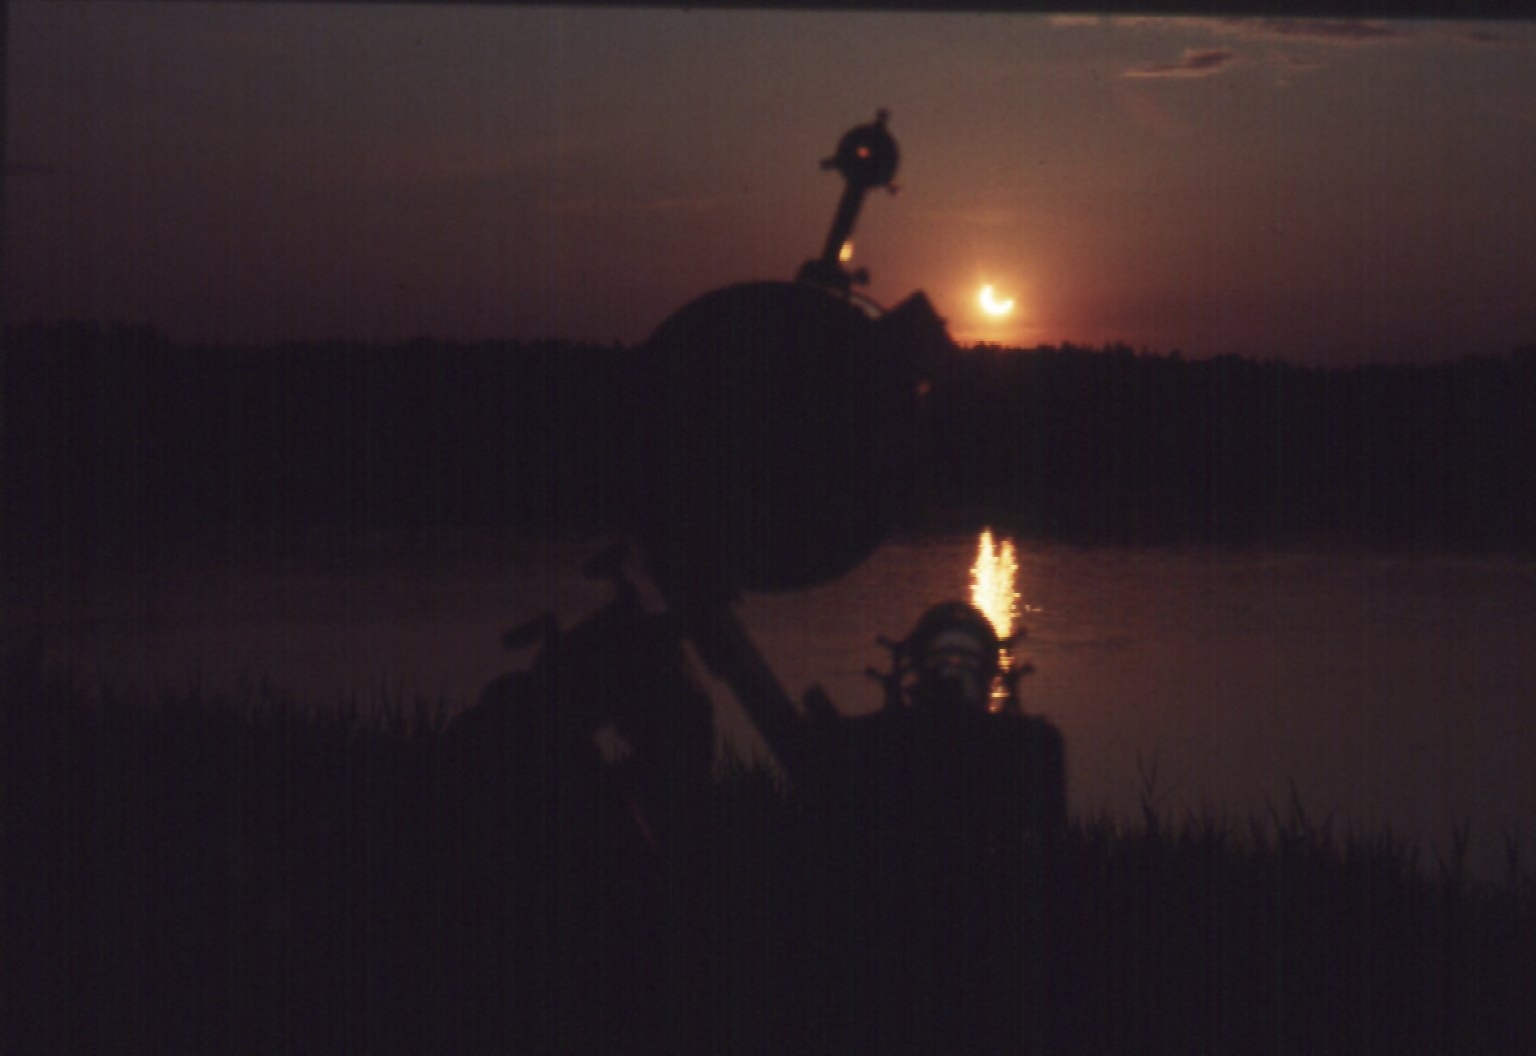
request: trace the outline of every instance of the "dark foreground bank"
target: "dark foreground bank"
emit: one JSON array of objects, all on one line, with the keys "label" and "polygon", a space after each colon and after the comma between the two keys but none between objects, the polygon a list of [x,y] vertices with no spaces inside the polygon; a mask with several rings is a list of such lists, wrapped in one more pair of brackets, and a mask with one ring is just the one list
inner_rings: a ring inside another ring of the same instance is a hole
[{"label": "dark foreground bank", "polygon": [[545,746],[464,744],[437,715],[396,705],[310,711],[263,689],[233,701],[198,693],[85,695],[63,674],[13,659],[3,685],[5,1037],[14,1052],[286,1052],[1050,1053],[1536,1052],[1536,874],[1518,860],[1497,890],[1472,886],[1454,862],[1423,863],[1392,837],[1331,834],[1293,811],[1247,822],[1146,817],[1136,826],[1080,820],[1054,845],[1025,840],[982,847],[940,830],[855,828],[840,804],[799,800],[766,769],[729,763],[708,788],[679,790],[666,816],[637,826],[603,776]]}]

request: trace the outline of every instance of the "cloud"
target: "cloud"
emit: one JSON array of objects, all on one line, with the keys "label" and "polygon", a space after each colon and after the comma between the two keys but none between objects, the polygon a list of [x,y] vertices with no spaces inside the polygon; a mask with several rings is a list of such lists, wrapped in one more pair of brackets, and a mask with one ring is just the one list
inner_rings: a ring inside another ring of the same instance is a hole
[{"label": "cloud", "polygon": [[1364,44],[1402,39],[1407,35],[1404,30],[1373,21],[1355,20],[1259,18],[1222,20],[1225,28],[1247,36],[1341,44]]},{"label": "cloud", "polygon": [[[1413,28],[1370,20],[1354,19],[1299,18],[1238,16],[1219,17],[1149,16],[1114,16],[1108,21],[1117,28],[1180,32],[1201,31],[1223,36],[1233,36],[1250,40],[1282,40],[1344,45],[1372,44],[1405,39],[1417,32]],[[1074,22],[1052,23],[1062,25],[1081,24]]]},{"label": "cloud", "polygon": [[1374,21],[1346,20],[1339,18],[1260,18],[1253,32],[1293,40],[1314,40],[1331,45],[1369,45],[1387,40],[1401,40],[1408,35],[1406,31]]},{"label": "cloud", "polygon": [[[1503,25],[1496,29],[1483,26],[1472,27],[1463,24],[1434,27],[1437,34],[1456,42],[1480,48],[1495,48],[1501,50],[1513,50],[1529,54],[1536,51],[1536,42],[1529,33],[1509,33]],[[1518,28],[1529,30],[1529,23]]]},{"label": "cloud", "polygon": [[1047,20],[1049,25],[1056,28],[1098,28],[1106,23],[1106,18],[1096,15],[1072,14],[1055,14],[1048,16]]},{"label": "cloud", "polygon": [[1498,23],[1439,22],[1420,27],[1419,31],[1422,35],[1482,50],[1491,49],[1527,54],[1536,54],[1536,38],[1530,33],[1531,25],[1527,23]]},{"label": "cloud", "polygon": [[1177,62],[1161,64],[1126,71],[1122,76],[1129,78],[1200,78],[1218,74],[1235,61],[1236,57],[1233,52],[1221,49],[1186,49]]}]

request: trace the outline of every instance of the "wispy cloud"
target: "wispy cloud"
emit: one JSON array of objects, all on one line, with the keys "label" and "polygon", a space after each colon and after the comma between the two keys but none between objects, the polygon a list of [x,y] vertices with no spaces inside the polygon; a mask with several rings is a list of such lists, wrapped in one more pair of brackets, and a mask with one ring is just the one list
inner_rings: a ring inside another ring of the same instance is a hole
[{"label": "wispy cloud", "polygon": [[1059,28],[1096,28],[1107,23],[1103,16],[1078,14],[1055,14],[1048,17],[1048,25]]},{"label": "wispy cloud", "polygon": [[1349,19],[1262,17],[1211,17],[1123,15],[1106,17],[1079,15],[1060,15],[1049,18],[1049,24],[1058,28],[1087,28],[1107,25],[1119,29],[1183,32],[1197,31],[1252,40],[1306,41],[1342,45],[1372,44],[1405,39],[1417,32],[1413,27],[1371,20]]},{"label": "wispy cloud", "polygon": [[[1206,34],[1242,45],[1262,43],[1302,46],[1368,47],[1406,40],[1419,31],[1412,26],[1357,19],[1309,19],[1270,17],[1232,17],[1118,16],[1107,20],[1113,27],[1167,33]],[[1193,48],[1185,50],[1179,61],[1133,68],[1122,75],[1131,78],[1199,78],[1220,74],[1239,61],[1238,52],[1224,48]],[[1280,70],[1282,76],[1319,68],[1324,64],[1313,57],[1272,52],[1268,60]],[[1053,24],[1067,26],[1082,24],[1064,20]]]},{"label": "wispy cloud", "polygon": [[1198,78],[1212,76],[1220,73],[1237,59],[1233,52],[1222,49],[1186,49],[1178,61],[1133,69],[1123,72],[1122,77],[1143,79],[1158,78]]},{"label": "wispy cloud", "polygon": [[1536,54],[1536,34],[1531,33],[1532,25],[1528,22],[1480,23],[1458,22],[1437,22],[1420,28],[1421,35],[1482,50],[1492,49],[1527,54]]},{"label": "wispy cloud", "polygon": [[1405,30],[1378,22],[1363,20],[1264,18],[1250,19],[1232,18],[1220,20],[1224,31],[1257,38],[1275,38],[1337,44],[1366,44],[1403,39],[1407,34]]},{"label": "wispy cloud", "polygon": [[1522,23],[1511,26],[1499,25],[1496,29],[1486,25],[1470,25],[1462,23],[1434,27],[1438,35],[1450,40],[1480,48],[1495,48],[1501,50],[1513,50],[1527,54],[1536,53],[1536,38],[1531,34],[1531,23]]}]

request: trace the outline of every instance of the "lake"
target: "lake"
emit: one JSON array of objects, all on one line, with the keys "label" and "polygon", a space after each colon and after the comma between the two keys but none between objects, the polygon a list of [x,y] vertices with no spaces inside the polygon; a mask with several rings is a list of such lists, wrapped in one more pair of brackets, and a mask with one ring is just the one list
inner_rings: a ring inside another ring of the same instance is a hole
[{"label": "lake", "polygon": [[[1135,817],[1146,774],[1155,767],[1154,799],[1175,816],[1192,809],[1242,817],[1291,804],[1292,787],[1313,819],[1335,818],[1335,831],[1388,824],[1400,835],[1420,840],[1430,863],[1457,823],[1471,823],[1473,865],[1484,875],[1499,876],[1506,832],[1519,837],[1529,862],[1536,843],[1536,558],[1331,550],[1081,548],[1017,539],[1018,589],[1027,636],[1017,654],[1037,670],[1020,684],[1026,710],[1048,716],[1066,736],[1072,810]],[[550,608],[568,625],[606,600],[607,587],[582,577],[580,566],[605,540],[546,541],[446,533],[414,538],[389,534],[345,542],[316,536],[278,546],[252,543],[215,554],[191,550],[144,565],[106,570],[80,566],[59,577],[21,577],[6,586],[3,608],[7,637],[42,617],[53,655],[91,678],[124,679],[146,686],[235,692],[263,680],[325,705],[355,691],[365,703],[385,693],[461,705],[494,676],[529,659],[500,649],[500,631]],[[745,598],[739,613],[793,697],[817,681],[848,714],[878,707],[879,690],[863,671],[887,662],[875,636],[902,637],[929,603],[968,595],[976,535],[894,538],[845,578],[817,589]],[[723,686],[713,682],[723,737],[751,754],[762,746]]]}]

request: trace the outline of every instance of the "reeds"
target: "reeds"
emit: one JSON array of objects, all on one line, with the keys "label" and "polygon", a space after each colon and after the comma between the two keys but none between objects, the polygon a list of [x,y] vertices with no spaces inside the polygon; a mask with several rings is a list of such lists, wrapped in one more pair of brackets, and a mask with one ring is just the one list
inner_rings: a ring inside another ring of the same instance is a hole
[{"label": "reeds", "polygon": [[[682,837],[657,849],[563,800],[541,801],[539,816],[489,808],[447,733],[446,708],[391,698],[316,709],[260,683],[233,697],[201,690],[143,695],[123,686],[91,693],[31,657],[11,659],[3,687],[6,1035],[16,1051],[791,1052],[1536,1052],[1536,877],[1509,839],[1507,883],[1485,886],[1467,877],[1464,831],[1434,867],[1422,869],[1414,846],[1385,830],[1346,829],[1308,817],[1297,798],[1263,816],[1232,822],[1208,810],[1174,818],[1161,809],[1150,773],[1140,819],[1077,818],[1055,845],[1026,845],[1014,855],[927,861],[882,857],[885,835],[824,833],[811,840],[819,805],[799,799],[770,766],[727,755]],[[836,869],[813,851],[845,836],[870,857]]]}]

